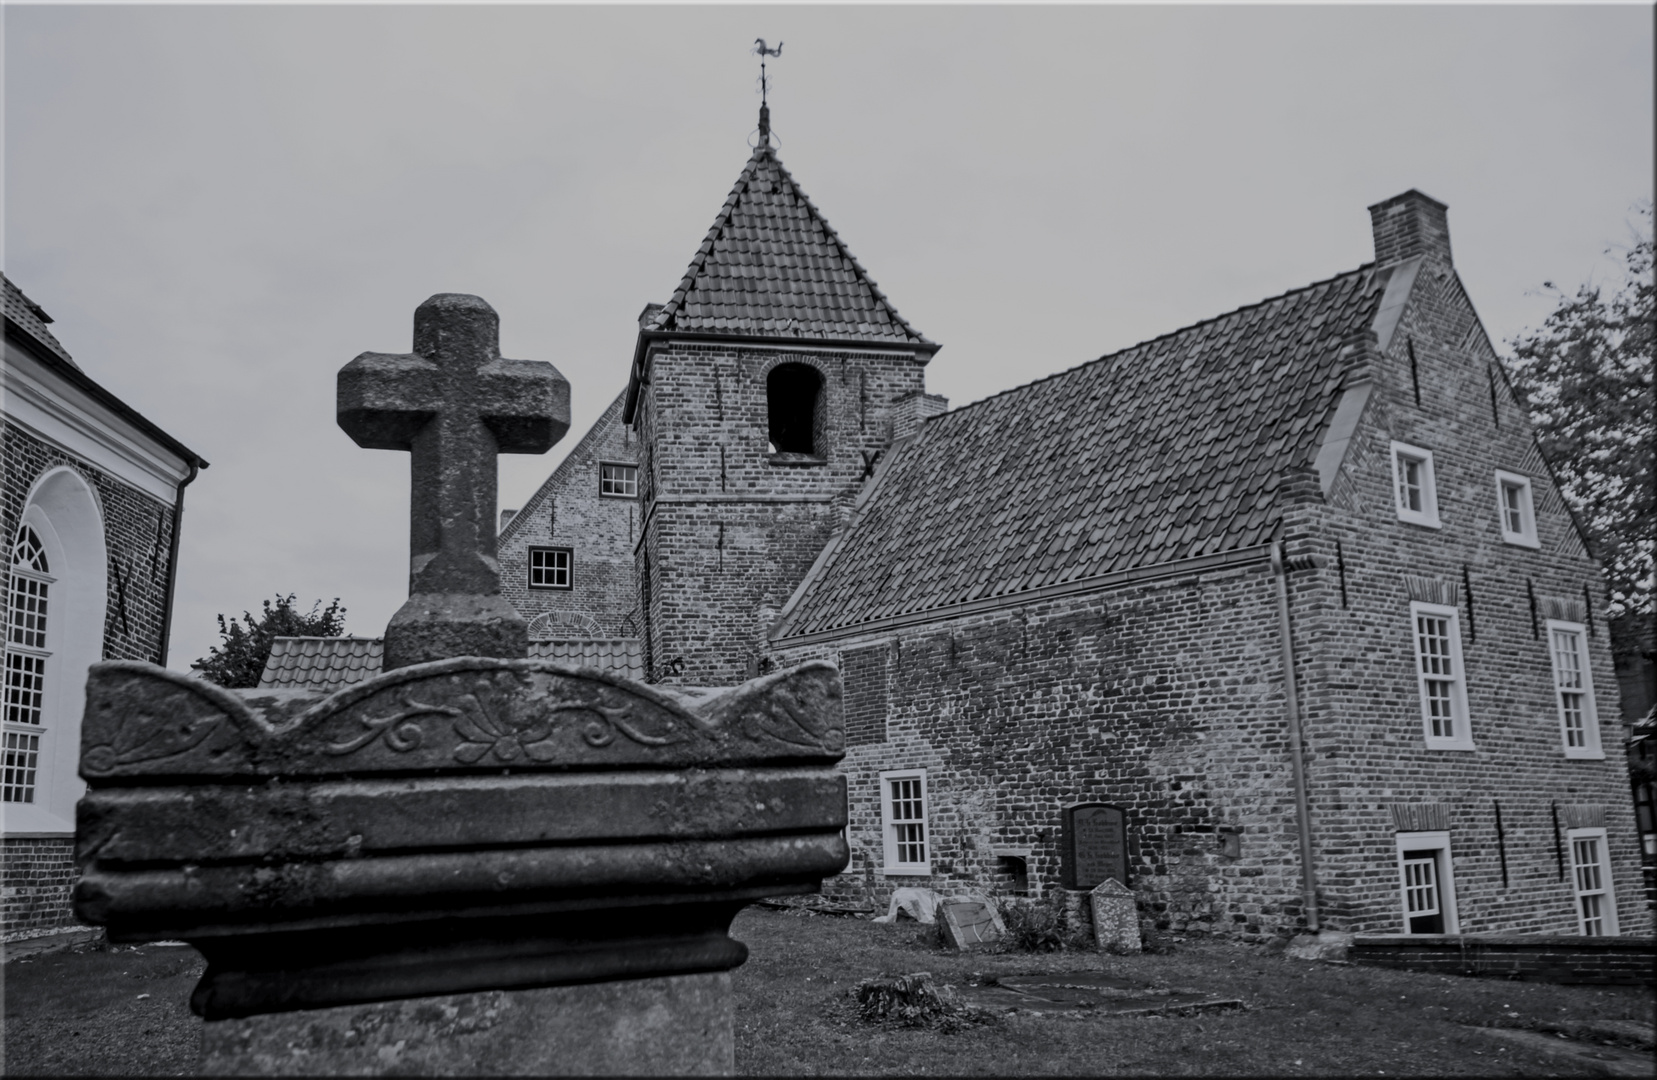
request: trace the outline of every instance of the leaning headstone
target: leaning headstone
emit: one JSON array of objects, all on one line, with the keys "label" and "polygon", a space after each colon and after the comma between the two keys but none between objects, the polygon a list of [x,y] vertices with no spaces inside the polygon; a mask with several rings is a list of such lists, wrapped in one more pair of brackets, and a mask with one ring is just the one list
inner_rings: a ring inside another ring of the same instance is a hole
[{"label": "leaning headstone", "polygon": [[1090,891],[1090,896],[1095,936],[1097,947],[1103,951],[1136,953],[1142,951],[1142,945],[1136,900],[1133,892],[1114,879],[1108,879]]},{"label": "leaning headstone", "polygon": [[945,942],[961,951],[996,942],[1004,935],[1005,931],[994,908],[984,901],[951,898],[943,902],[939,907]]},{"label": "leaning headstone", "polygon": [[[417,357],[377,358],[353,390],[341,378],[341,414],[369,445],[411,445],[416,495],[410,601],[387,632],[387,670],[338,692],[229,690],[143,662],[98,663],[89,673],[80,769],[90,788],[78,811],[76,912],[115,943],[187,940],[209,961],[190,1006],[205,1019],[200,1070],[207,1074],[406,1074],[722,1073],[734,1068],[730,972],[747,954],[727,933],[736,911],[760,898],[813,892],[847,862],[839,676],[830,664],[812,663],[722,690],[673,692],[521,655],[521,625],[500,612],[492,508],[467,488],[493,484],[495,448],[537,445],[562,432],[561,377],[548,365],[514,369],[499,383],[492,311],[476,297],[435,297],[417,312]],[[421,492],[435,485],[438,511],[423,517]],[[410,381],[375,381],[383,367]]]}]

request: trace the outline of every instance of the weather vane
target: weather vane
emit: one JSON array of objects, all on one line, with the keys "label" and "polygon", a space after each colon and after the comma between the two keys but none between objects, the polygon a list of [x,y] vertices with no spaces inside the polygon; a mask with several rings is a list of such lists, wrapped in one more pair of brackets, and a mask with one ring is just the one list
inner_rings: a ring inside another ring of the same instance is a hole
[{"label": "weather vane", "polygon": [[768,47],[764,38],[756,38],[752,52],[761,57],[761,73],[760,84],[762,95],[762,104],[760,112],[759,135],[759,144],[763,146],[769,145],[770,135],[768,100],[768,79],[766,71],[766,57],[780,57],[784,42],[780,40],[774,49]]}]

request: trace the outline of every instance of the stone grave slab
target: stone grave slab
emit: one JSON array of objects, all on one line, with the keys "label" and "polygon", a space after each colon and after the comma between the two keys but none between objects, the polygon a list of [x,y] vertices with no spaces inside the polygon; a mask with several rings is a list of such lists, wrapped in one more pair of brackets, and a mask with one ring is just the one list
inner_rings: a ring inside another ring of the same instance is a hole
[{"label": "stone grave slab", "polygon": [[1243,1008],[1240,1000],[1220,997],[1190,988],[1164,988],[1102,972],[1067,973],[1000,977],[994,984],[959,988],[962,998],[969,1005],[1003,1013],[1019,1013],[1041,1016],[1087,1017],[1092,1016],[1181,1015]]},{"label": "stone grave slab", "polygon": [[1004,929],[994,908],[985,902],[956,900],[943,901],[939,908],[946,941],[957,949],[965,950],[996,942],[1004,935]]}]

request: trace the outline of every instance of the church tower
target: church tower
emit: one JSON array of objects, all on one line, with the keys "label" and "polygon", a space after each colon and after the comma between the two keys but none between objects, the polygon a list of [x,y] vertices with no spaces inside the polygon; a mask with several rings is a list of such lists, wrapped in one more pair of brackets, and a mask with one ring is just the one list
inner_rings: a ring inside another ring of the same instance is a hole
[{"label": "church tower", "polygon": [[889,446],[947,404],[924,390],[924,368],[938,348],[900,316],[780,162],[769,140],[769,109],[762,106],[758,143],[669,302],[643,311],[623,416],[638,435],[641,529],[635,551],[645,657],[650,678],[692,685],[730,685],[764,669],[766,632],[848,512]]}]

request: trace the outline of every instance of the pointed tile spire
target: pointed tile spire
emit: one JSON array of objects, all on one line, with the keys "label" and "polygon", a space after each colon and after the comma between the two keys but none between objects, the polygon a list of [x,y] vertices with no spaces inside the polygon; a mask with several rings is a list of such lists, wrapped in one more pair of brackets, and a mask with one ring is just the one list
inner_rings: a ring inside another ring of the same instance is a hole
[{"label": "pointed tile spire", "polygon": [[902,318],[776,157],[770,138],[769,105],[761,105],[758,143],[673,296],[642,329],[646,332],[777,337],[788,339],[885,342],[921,345],[929,352],[938,348]]}]

